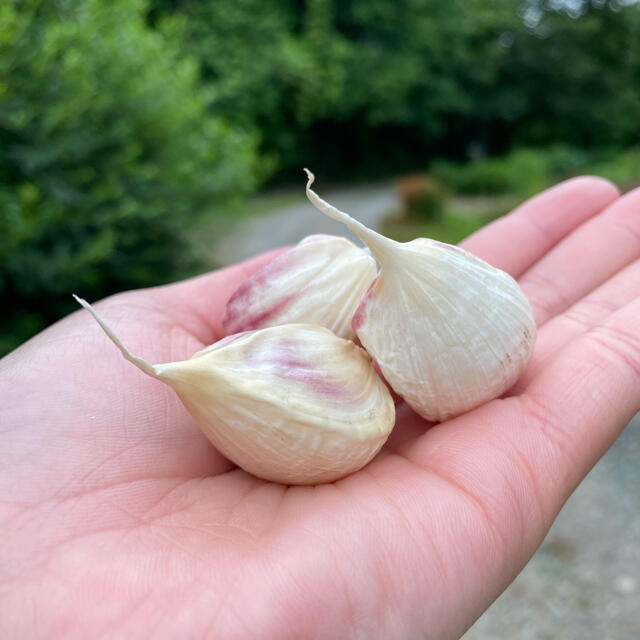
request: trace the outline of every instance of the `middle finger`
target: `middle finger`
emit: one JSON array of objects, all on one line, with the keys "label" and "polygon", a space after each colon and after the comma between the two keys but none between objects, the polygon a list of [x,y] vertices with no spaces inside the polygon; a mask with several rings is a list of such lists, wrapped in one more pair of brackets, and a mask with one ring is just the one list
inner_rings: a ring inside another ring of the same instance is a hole
[{"label": "middle finger", "polygon": [[640,256],[640,189],[636,189],[617,200],[601,214],[583,224],[524,274],[518,281],[532,304],[536,323],[540,326],[559,313],[565,310]]},{"label": "middle finger", "polygon": [[611,315],[640,296],[640,258],[628,266],[566,311],[547,322],[540,330],[531,362],[517,384],[510,394],[517,393],[524,388],[572,341],[605,321]]}]

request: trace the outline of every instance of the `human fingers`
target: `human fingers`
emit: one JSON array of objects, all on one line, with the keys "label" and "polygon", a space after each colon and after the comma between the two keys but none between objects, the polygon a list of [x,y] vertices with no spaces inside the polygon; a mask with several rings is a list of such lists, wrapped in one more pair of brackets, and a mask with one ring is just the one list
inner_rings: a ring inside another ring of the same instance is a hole
[{"label": "human fingers", "polygon": [[532,305],[537,324],[542,324],[557,314],[565,310],[640,256],[640,189],[636,189],[617,200],[602,213],[581,225],[522,275],[519,282]]},{"label": "human fingers", "polygon": [[540,330],[532,359],[527,369],[517,384],[516,390],[522,390],[568,345],[577,338],[605,321],[608,316],[640,296],[640,259],[638,259],[617,274],[567,310],[547,322]]},{"label": "human fingers", "polygon": [[640,298],[636,298],[609,317],[606,321],[574,340],[548,367],[544,368],[517,399],[531,426],[538,433],[538,444],[528,453],[529,464],[535,471],[541,491],[547,491],[549,499],[555,498],[554,508],[558,508],[593,465],[605,452],[640,408]]},{"label": "human fingers", "polygon": [[510,214],[495,221],[472,235],[461,243],[462,247],[517,278],[535,263],[573,230],[587,220],[595,216],[618,197],[619,192],[613,184],[601,178],[585,176],[568,180],[547,190],[525,202]]},{"label": "human fingers", "polygon": [[640,299],[636,299],[611,316],[605,323],[578,339],[549,367],[540,373],[521,396],[492,401],[451,421],[435,426],[412,441],[398,442],[393,452],[420,468],[424,477],[431,478],[467,504],[470,508],[458,525],[473,521],[472,531],[455,548],[464,549],[471,567],[479,567],[484,579],[477,587],[478,596],[499,592],[509,583],[537,548],[566,499],[640,408]]}]

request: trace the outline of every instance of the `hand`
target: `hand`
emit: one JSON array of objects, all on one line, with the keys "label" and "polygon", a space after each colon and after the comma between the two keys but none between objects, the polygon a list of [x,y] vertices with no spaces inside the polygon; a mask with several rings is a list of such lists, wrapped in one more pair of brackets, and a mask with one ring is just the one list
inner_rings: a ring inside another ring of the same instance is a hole
[{"label": "hand", "polygon": [[[81,310],[48,329],[0,361],[0,429],[2,553],[0,567],[0,617],[6,637],[247,638],[458,638],[505,588],[533,554],[565,500],[640,407],[640,190],[618,199],[614,187],[601,179],[580,177],[545,192],[468,239],[463,246],[518,278],[531,300],[540,328],[534,359],[514,392],[444,424],[430,426],[404,406],[399,407],[397,426],[380,455],[363,470],[336,483],[314,487],[287,487],[263,482],[234,467],[209,444],[171,390],[126,363],[87,313]],[[240,265],[174,285],[116,295],[97,307],[130,349],[154,363],[182,359],[221,336],[220,318],[227,297],[248,274],[270,258],[269,254]]]}]

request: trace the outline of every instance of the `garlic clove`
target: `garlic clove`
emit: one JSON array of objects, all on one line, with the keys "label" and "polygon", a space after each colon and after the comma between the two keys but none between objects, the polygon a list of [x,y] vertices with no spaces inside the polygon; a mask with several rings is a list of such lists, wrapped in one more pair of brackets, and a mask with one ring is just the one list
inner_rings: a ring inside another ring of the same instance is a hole
[{"label": "garlic clove", "polygon": [[428,239],[417,239],[407,243],[399,243],[376,233],[319,198],[310,188],[315,177],[308,171],[307,194],[312,203],[325,214],[342,222],[355,232],[370,249],[382,269],[354,315],[353,326],[359,340],[375,360],[387,382],[415,411],[428,420],[441,421],[469,410],[504,393],[516,382],[530,360],[536,336],[536,327],[529,302],[517,283],[507,274],[460,248]]},{"label": "garlic clove", "polygon": [[243,282],[228,302],[223,319],[225,333],[230,334],[288,323],[312,323],[328,328],[341,337],[349,339],[354,337],[351,320],[357,306],[376,276],[377,270],[375,261],[369,252],[357,247],[347,239],[328,235],[314,235],[306,238],[265,265]]},{"label": "garlic clove", "polygon": [[263,479],[289,484],[313,484],[333,481],[358,470],[370,461],[383,445],[394,425],[395,409],[390,393],[375,371],[367,353],[350,341],[339,338],[327,329],[312,325],[290,324],[230,336],[198,352],[186,361],[152,365],[129,352],[93,308],[85,301],[76,297],[77,301],[89,311],[126,358],[146,373],[172,387],[206,436],[223,455],[245,470]]}]

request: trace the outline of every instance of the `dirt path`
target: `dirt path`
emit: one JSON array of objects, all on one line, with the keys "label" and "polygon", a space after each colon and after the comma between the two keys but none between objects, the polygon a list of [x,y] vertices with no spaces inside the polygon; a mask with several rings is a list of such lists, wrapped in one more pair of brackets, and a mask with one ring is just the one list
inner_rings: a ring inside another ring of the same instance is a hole
[{"label": "dirt path", "polygon": [[[287,207],[277,211],[244,219],[234,228],[224,235],[224,239],[217,243],[214,252],[217,259],[221,264],[229,264],[240,261],[272,248],[296,243],[307,235],[322,233],[337,235],[344,235],[355,241],[355,236],[342,225],[323,215],[305,201],[301,204]],[[371,228],[377,229],[388,212],[397,206],[398,202],[390,183],[385,183],[361,187],[351,188],[326,193],[318,186],[319,194],[336,207],[349,213]]]}]

